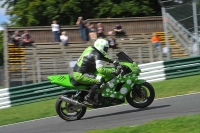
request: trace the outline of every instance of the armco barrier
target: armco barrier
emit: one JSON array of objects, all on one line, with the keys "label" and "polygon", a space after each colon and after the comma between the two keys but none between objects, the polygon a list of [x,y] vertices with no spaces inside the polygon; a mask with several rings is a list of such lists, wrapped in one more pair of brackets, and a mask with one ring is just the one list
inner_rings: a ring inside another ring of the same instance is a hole
[{"label": "armco barrier", "polygon": [[195,56],[197,57],[193,57],[187,58],[177,59],[166,61],[161,61],[150,63],[139,65],[142,71],[142,72],[139,78],[147,80],[149,82],[161,81],[163,80],[177,78],[189,76],[196,75],[200,74],[200,56]]},{"label": "armco barrier", "polygon": [[1,89],[0,92],[0,109],[3,108],[25,104],[26,104],[39,101],[51,99],[51,98],[56,96],[62,93],[65,89],[64,87],[60,87],[56,85],[52,84],[48,81],[43,82],[34,84],[26,85],[22,86],[14,87],[7,89]]},{"label": "armco barrier", "polygon": [[[161,61],[139,65],[139,68],[140,66],[142,72],[139,77],[141,79],[147,80],[149,82],[154,82],[175,78],[200,74],[200,56],[196,57],[193,57],[181,59],[177,59],[166,61]],[[3,108],[20,105],[24,104],[28,104],[34,102],[51,99],[54,98],[65,91],[65,88],[52,84],[48,81],[44,82],[16,87],[14,87],[7,89],[0,89],[0,109]]]},{"label": "armco barrier", "polygon": [[165,61],[164,64],[166,69],[165,70],[166,75],[166,79],[169,79],[182,77],[194,75],[196,75],[200,74],[200,56],[195,56],[197,57],[193,57],[181,59],[176,59],[169,61]]}]

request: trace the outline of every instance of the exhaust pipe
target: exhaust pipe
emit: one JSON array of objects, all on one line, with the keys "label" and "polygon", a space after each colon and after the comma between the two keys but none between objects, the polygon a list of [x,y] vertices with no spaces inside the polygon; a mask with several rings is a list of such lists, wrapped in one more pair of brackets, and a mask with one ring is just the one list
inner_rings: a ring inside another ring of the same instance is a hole
[{"label": "exhaust pipe", "polygon": [[86,105],[78,102],[78,101],[70,99],[70,98],[65,97],[61,95],[59,98],[63,101],[67,102],[76,106],[87,107]]}]

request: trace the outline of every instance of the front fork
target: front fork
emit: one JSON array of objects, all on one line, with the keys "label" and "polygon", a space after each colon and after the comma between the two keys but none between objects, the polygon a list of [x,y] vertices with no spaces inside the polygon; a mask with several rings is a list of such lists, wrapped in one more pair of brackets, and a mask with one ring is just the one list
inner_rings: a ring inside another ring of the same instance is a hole
[{"label": "front fork", "polygon": [[141,88],[143,83],[147,81],[140,79],[138,80],[136,80],[134,86],[133,86],[131,91],[135,92],[137,96],[142,97],[141,92]]}]

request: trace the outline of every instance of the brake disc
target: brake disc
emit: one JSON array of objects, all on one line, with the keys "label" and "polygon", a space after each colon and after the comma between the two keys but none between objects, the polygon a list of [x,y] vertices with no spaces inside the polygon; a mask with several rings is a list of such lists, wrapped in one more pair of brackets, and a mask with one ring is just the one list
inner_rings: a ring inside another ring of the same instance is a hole
[{"label": "brake disc", "polygon": [[147,90],[146,89],[142,87],[140,90],[140,97],[136,95],[134,99],[135,99],[136,102],[145,102],[143,101],[147,100]]}]

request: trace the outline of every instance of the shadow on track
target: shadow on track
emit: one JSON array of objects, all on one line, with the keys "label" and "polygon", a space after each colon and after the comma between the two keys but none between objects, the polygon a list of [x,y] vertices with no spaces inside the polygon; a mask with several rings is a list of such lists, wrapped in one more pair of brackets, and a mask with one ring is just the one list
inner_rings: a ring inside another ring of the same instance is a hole
[{"label": "shadow on track", "polygon": [[109,116],[118,115],[130,113],[143,111],[150,110],[154,109],[168,107],[172,105],[163,105],[161,106],[156,106],[150,107],[139,109],[133,110],[129,110],[118,112],[107,114],[103,115],[95,116],[84,118],[80,119],[82,120],[91,119],[101,117],[105,117]]}]

